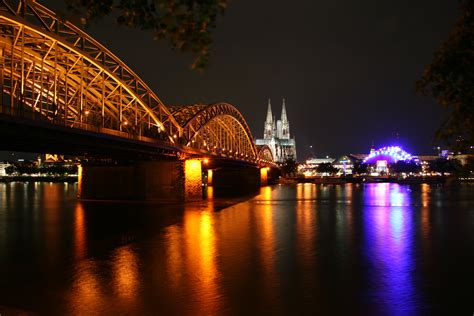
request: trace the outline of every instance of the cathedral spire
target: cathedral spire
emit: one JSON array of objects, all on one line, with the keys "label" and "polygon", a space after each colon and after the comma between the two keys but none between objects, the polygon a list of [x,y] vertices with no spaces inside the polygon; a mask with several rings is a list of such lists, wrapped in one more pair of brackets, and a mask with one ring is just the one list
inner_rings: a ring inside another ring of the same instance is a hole
[{"label": "cathedral spire", "polygon": [[267,115],[264,127],[264,139],[272,139],[274,136],[274,121],[271,108],[271,101],[272,100],[268,99],[268,104]]},{"label": "cathedral spire", "polygon": [[285,98],[283,98],[282,108],[281,117],[281,126],[280,137],[283,139],[289,139],[290,137],[289,122],[287,117],[286,110]]},{"label": "cathedral spire", "polygon": [[283,98],[282,108],[281,117],[281,121],[284,122],[288,122],[286,111],[285,100],[285,98]]},{"label": "cathedral spire", "polygon": [[271,123],[273,122],[272,118],[273,119],[271,107],[271,101],[272,100],[268,99],[268,107],[267,112],[266,123]]}]

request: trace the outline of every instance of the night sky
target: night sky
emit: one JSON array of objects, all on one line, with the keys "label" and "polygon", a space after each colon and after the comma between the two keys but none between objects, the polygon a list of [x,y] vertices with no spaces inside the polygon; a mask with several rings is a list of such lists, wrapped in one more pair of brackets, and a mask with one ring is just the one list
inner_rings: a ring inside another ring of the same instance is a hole
[{"label": "night sky", "polygon": [[[230,0],[227,12],[219,21],[213,36],[214,41],[211,65],[203,74],[190,69],[191,56],[172,51],[166,43],[153,41],[151,33],[119,27],[109,18],[86,30],[129,65],[156,93],[166,105],[224,101],[235,105],[243,114],[256,138],[262,137],[268,97],[272,99],[272,108],[278,119],[281,109],[281,98],[286,98],[291,134],[296,136],[297,148],[300,162],[310,154],[309,145],[313,146],[313,154],[317,156],[335,156],[346,153],[367,153],[373,141],[376,147],[397,142],[414,153],[433,154],[433,135],[441,120],[442,111],[431,98],[414,96],[414,82],[421,76],[424,66],[431,62],[435,50],[448,35],[458,16],[457,2],[450,0],[385,1],[365,0],[335,0],[329,1],[303,0],[290,2],[281,0]],[[54,11],[61,7],[59,0],[42,1]]]}]

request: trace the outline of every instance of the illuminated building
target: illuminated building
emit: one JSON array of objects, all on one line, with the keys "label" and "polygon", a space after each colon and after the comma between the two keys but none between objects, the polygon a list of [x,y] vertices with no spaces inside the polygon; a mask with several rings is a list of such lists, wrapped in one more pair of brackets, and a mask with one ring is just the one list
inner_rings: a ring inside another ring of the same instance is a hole
[{"label": "illuminated building", "polygon": [[408,161],[413,159],[412,155],[405,151],[399,146],[387,146],[376,150],[372,149],[370,153],[363,161],[365,163],[373,163],[379,161],[385,160],[389,163],[395,163],[398,161]]},{"label": "illuminated building", "polygon": [[321,164],[331,164],[336,160],[333,158],[329,158],[331,157],[326,156],[326,158],[313,158],[307,159],[305,163],[298,166],[298,172],[304,174],[306,178],[307,177],[311,177],[321,175],[317,171],[318,166]]},{"label": "illuminated building", "polygon": [[8,163],[0,162],[0,176],[6,176],[6,169],[9,165]]},{"label": "illuminated building", "polygon": [[255,141],[257,146],[264,145],[268,145],[272,152],[274,158],[277,163],[282,163],[288,159],[292,159],[296,160],[296,150],[295,139],[290,137],[290,127],[286,112],[285,99],[283,99],[281,119],[277,120],[272,116],[271,103],[269,99],[268,104],[267,115],[264,127],[264,135],[263,139],[256,139]]},{"label": "illuminated building", "polygon": [[338,174],[345,175],[349,175],[353,173],[353,169],[355,164],[358,159],[350,155],[344,155],[332,163],[333,167],[334,167],[339,170]]},{"label": "illuminated building", "polygon": [[389,164],[397,163],[399,161],[403,161],[408,162],[413,160],[414,158],[412,155],[405,151],[399,146],[386,146],[388,147],[383,147],[376,150],[372,148],[370,153],[362,162],[373,166],[371,175],[377,176],[380,175],[388,175],[390,172],[389,168]]}]

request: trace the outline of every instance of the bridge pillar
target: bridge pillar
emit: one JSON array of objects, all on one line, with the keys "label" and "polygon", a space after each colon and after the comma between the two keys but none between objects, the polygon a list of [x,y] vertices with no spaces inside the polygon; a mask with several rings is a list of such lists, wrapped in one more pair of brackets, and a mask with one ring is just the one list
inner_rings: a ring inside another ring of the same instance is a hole
[{"label": "bridge pillar", "polygon": [[192,159],[191,160],[179,161],[168,160],[158,161],[145,161],[137,162],[125,165],[109,165],[103,166],[85,165],[79,167],[78,192],[78,198],[89,200],[131,200],[148,201],[171,202],[182,202],[202,199],[202,178],[201,161]]},{"label": "bridge pillar", "polygon": [[189,159],[185,161],[184,176],[185,179],[184,184],[184,195],[185,193],[184,199],[188,201],[195,200],[202,200],[202,165],[201,160],[197,159]]},{"label": "bridge pillar", "polygon": [[213,171],[212,169],[208,169],[207,172],[207,184],[208,186],[212,186],[213,184]]},{"label": "bridge pillar", "polygon": [[268,185],[268,172],[269,168],[265,167],[264,167],[260,169],[260,184],[261,186],[265,186]]}]

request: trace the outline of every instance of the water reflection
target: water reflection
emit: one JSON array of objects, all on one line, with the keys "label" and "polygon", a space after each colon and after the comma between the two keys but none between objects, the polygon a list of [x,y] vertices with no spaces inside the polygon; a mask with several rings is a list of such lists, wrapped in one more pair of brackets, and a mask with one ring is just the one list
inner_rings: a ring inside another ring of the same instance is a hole
[{"label": "water reflection", "polygon": [[78,203],[73,197],[77,188],[60,184],[38,184],[25,186],[21,184],[0,185],[0,198],[9,202],[0,201],[0,271],[9,271],[1,274],[0,305],[23,307],[38,314],[92,315],[97,314],[177,314],[181,315],[242,314],[413,314],[434,312],[441,305],[448,309],[458,306],[468,307],[459,297],[465,298],[474,279],[472,272],[474,247],[473,187],[451,191],[452,197],[443,193],[444,188],[425,185],[409,186],[390,184],[343,185],[339,186],[306,184],[263,187],[259,195],[246,201],[235,201],[216,198],[208,191],[209,200],[180,206],[91,203]]},{"label": "water reflection", "polygon": [[74,236],[75,256],[77,260],[83,259],[85,257],[87,249],[86,246],[86,229],[85,216],[83,207],[81,203],[77,203],[74,214],[75,219],[74,228]]},{"label": "water reflection", "polygon": [[302,202],[306,200],[310,200],[316,198],[316,185],[312,183],[298,183],[296,187],[296,197],[298,201]]},{"label": "water reflection", "polygon": [[113,273],[114,282],[113,287],[116,291],[117,295],[122,303],[126,305],[134,305],[134,301],[138,295],[138,285],[139,281],[138,270],[138,261],[136,253],[130,244],[129,246],[124,246],[117,249],[112,257]]},{"label": "water reflection", "polygon": [[262,197],[266,200],[257,211],[255,214],[254,220],[260,233],[258,237],[257,236],[260,246],[260,257],[263,276],[265,281],[262,285],[263,298],[268,300],[267,304],[275,301],[277,294],[275,290],[278,282],[276,273],[275,242],[275,222],[273,206],[271,200],[271,187],[266,187],[262,189]]},{"label": "water reflection", "polygon": [[[318,213],[315,208],[315,204],[305,203],[299,206],[296,210],[296,227],[297,237],[296,242],[297,246],[297,254],[299,268],[302,272],[302,276],[300,280],[299,288],[306,290],[302,291],[302,295],[309,299],[313,296],[316,289],[315,280],[317,280],[317,274],[316,272],[318,264],[317,259],[316,248],[318,233]],[[313,189],[314,192],[317,192]]]},{"label": "water reflection", "polygon": [[176,292],[184,288],[190,286],[194,300],[190,304],[197,304],[190,309],[199,310],[211,314],[215,313],[220,309],[219,304],[221,295],[218,282],[220,275],[217,266],[217,251],[214,213],[210,210],[191,210],[184,213],[183,221],[182,225],[172,225],[166,229],[166,237],[165,242],[167,246],[167,268],[171,286]]},{"label": "water reflection", "polygon": [[74,272],[74,279],[71,288],[70,296],[67,304],[69,308],[68,313],[74,315],[91,315],[103,313],[106,304],[105,295],[102,288],[103,284],[99,278],[98,265],[95,261],[89,260],[91,261],[85,261],[78,263]]},{"label": "water reflection", "polygon": [[392,184],[372,184],[365,196],[364,223],[366,236],[365,241],[365,252],[371,266],[368,280],[372,289],[372,295],[376,297],[380,305],[377,309],[378,314],[388,311],[392,314],[411,313],[417,308],[417,298],[413,273],[415,266],[413,251],[414,242],[413,225],[413,210],[407,202],[410,194],[409,187]]}]

